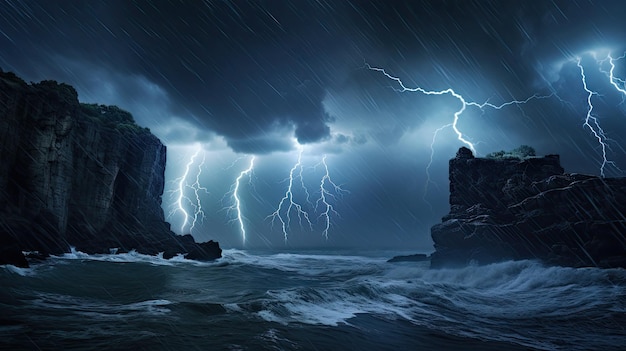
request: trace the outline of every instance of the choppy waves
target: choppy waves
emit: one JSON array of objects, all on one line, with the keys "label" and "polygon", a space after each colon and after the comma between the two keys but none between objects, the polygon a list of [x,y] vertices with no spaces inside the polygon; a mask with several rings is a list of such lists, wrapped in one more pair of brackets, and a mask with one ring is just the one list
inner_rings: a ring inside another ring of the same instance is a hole
[{"label": "choppy waves", "polygon": [[169,259],[164,259],[162,253],[158,255],[148,255],[135,252],[137,251],[132,250],[126,253],[104,254],[87,254],[76,250],[72,247],[70,252],[59,256],[52,256],[53,259],[62,260],[84,260],[110,262],[127,263],[148,263],[154,265],[159,265],[172,266],[178,264],[191,264],[199,266],[212,266],[221,264],[222,261],[206,262],[185,259],[184,255],[180,254]]},{"label": "choppy waves", "polygon": [[619,269],[548,267],[534,261],[513,261],[481,266],[452,269],[427,270],[426,264],[406,263],[392,266],[384,261],[355,256],[338,258],[330,256],[275,255],[270,258],[246,257],[240,260],[249,264],[289,271],[307,277],[324,277],[334,284],[300,285],[284,289],[269,289],[264,299],[240,307],[270,322],[317,324],[332,326],[351,323],[351,319],[360,314],[373,315],[390,320],[402,319],[418,325],[460,336],[513,343],[539,349],[619,349],[626,341],[624,326],[626,322],[626,271]]},{"label": "choppy waves", "polygon": [[[70,332],[77,332],[81,320],[91,320],[91,331],[106,328],[107,333],[122,333],[111,322],[123,320],[127,327],[147,330],[146,321],[163,326],[184,324],[188,328],[205,328],[207,323],[217,323],[221,326],[242,323],[260,328],[257,337],[263,340],[279,340],[298,349],[274,328],[276,324],[283,328],[324,327],[331,331],[337,328],[356,328],[361,316],[368,316],[380,321],[389,328],[401,323],[458,337],[497,342],[543,350],[580,350],[597,349],[616,350],[626,344],[626,270],[611,269],[548,267],[533,261],[516,261],[456,269],[429,269],[426,262],[387,263],[385,259],[351,255],[315,254],[254,254],[238,250],[225,250],[223,258],[211,263],[188,260],[181,256],[170,259],[133,253],[110,255],[88,255],[75,251],[28,269],[5,267],[0,272],[0,282],[9,288],[0,297],[3,308],[27,320],[32,319],[54,329],[54,319],[77,326]],[[410,343],[412,333],[403,336]],[[44,311],[40,317],[33,315],[38,311]]]}]

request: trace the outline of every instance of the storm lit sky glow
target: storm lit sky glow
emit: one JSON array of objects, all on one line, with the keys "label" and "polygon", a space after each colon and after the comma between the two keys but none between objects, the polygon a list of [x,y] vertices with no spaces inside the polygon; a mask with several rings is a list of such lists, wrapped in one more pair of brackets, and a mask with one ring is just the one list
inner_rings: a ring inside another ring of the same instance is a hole
[{"label": "storm lit sky glow", "polygon": [[460,146],[471,146],[480,155],[528,143],[540,154],[560,154],[565,171],[623,177],[626,166],[626,24],[626,3],[618,0],[492,1],[200,1],[193,2],[104,0],[61,2],[14,0],[0,2],[0,67],[30,81],[52,79],[74,85],[81,101],[115,105],[131,112],[139,125],[148,127],[169,147],[163,208],[175,232],[192,234],[199,240],[217,239],[223,248],[397,248],[432,251],[429,228],[448,212],[448,161]]}]

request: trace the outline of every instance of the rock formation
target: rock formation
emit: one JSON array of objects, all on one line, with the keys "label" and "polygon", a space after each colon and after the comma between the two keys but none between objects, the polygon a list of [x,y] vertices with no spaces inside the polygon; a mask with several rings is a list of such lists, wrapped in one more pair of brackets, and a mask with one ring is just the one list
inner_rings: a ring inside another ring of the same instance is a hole
[{"label": "rock formation", "polygon": [[523,158],[475,158],[470,150],[463,147],[449,163],[450,197],[450,213],[442,218],[442,223],[432,226],[431,233],[436,250],[431,256],[431,266],[438,267],[450,265],[481,264],[510,259],[540,259],[548,263],[570,266],[626,267],[626,178],[603,178],[595,176],[564,173],[557,155]]},{"label": "rock formation", "polygon": [[171,232],[161,207],[166,157],[166,147],[147,129],[137,126],[129,113],[113,106],[80,104],[75,90],[69,85],[46,81],[29,85],[13,74],[0,71],[0,263],[12,263],[23,266],[25,261],[20,251],[37,251],[43,255],[69,252],[70,246],[87,253],[108,253],[112,247],[122,252],[134,249],[141,253],[154,254],[161,252],[168,258],[182,252],[192,259],[215,259],[222,255],[216,242],[197,244],[190,235],[178,236]]},{"label": "rock formation", "polygon": [[386,261],[391,263],[400,262],[418,262],[427,261],[431,258],[427,255],[425,254],[414,254],[410,255],[404,255],[396,256]]}]

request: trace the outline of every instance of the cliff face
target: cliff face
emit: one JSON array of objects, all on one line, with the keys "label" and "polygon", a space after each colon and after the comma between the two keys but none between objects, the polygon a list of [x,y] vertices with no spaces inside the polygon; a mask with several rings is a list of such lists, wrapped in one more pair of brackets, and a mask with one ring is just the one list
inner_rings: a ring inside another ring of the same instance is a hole
[{"label": "cliff face", "polygon": [[608,178],[564,173],[557,155],[519,159],[497,159],[475,158],[469,149],[461,148],[454,159],[450,160],[450,213],[442,218],[442,223],[432,226],[431,231],[436,251],[432,256],[431,263],[434,267],[475,262],[481,264],[510,259],[538,258],[550,263],[572,266],[626,267],[626,178]]},{"label": "cliff face", "polygon": [[161,252],[167,257],[180,253],[189,253],[189,258],[210,259],[220,257],[221,251],[216,243],[195,244],[191,236],[177,236],[169,230],[169,224],[165,222],[161,202],[164,185],[166,148],[149,130],[136,126],[130,114],[115,107],[79,104],[76,92],[71,86],[50,81],[29,85],[11,73],[0,72],[0,247],[18,257],[17,251],[38,251],[43,254],[57,254],[69,251],[70,245],[89,253],[108,253],[111,247],[126,251],[133,249],[143,253],[154,254]]}]

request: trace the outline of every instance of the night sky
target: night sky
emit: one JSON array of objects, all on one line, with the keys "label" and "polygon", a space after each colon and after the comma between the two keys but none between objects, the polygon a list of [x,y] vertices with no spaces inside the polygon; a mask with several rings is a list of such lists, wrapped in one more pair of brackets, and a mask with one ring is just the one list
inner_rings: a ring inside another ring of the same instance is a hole
[{"label": "night sky", "polygon": [[[626,93],[624,81],[626,74],[626,1],[611,1],[207,1],[30,1],[6,0],[0,1],[0,67],[30,81],[52,79],[74,85],[81,101],[115,105],[132,112],[138,124],[149,127],[168,147],[164,209],[175,233],[190,232],[199,240],[217,239],[223,248],[394,248],[432,251],[429,228],[448,212],[447,164],[460,146],[472,144],[478,155],[526,144],[533,146],[539,155],[559,153],[566,171],[621,177],[626,169]],[[460,137],[451,125],[464,100],[468,104],[455,125]],[[236,178],[248,168],[254,156],[254,171],[242,174],[236,191]],[[497,107],[510,101],[514,102],[501,108],[475,106],[487,102]],[[454,91],[430,95],[419,91],[401,91],[405,88],[431,92]],[[204,213],[196,213],[198,199]],[[237,199],[242,216],[238,222]]]}]

